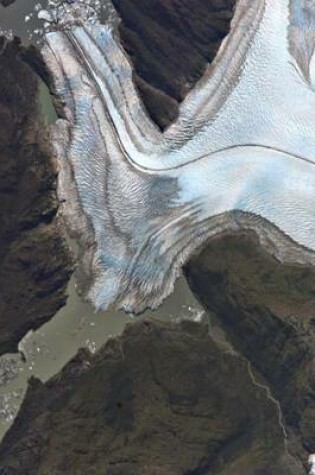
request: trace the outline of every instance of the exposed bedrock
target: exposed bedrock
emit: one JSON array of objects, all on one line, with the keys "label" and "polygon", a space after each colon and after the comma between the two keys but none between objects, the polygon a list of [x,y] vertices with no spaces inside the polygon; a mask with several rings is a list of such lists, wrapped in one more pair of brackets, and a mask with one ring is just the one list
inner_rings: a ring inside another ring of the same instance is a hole
[{"label": "exposed bedrock", "polygon": [[225,350],[219,346],[209,337],[207,325],[186,322],[180,325],[143,321],[128,326],[122,336],[112,340],[95,356],[82,350],[73,361],[69,362],[61,373],[44,385],[37,380],[32,380],[21,410],[12,428],[5,437],[0,450],[0,475],[61,475],[65,474],[174,475],[192,474],[233,475],[298,475],[305,473],[303,467],[286,452],[278,410],[263,387],[256,384],[243,357]]},{"label": "exposed bedrock", "polygon": [[291,435],[298,438],[302,447],[311,453],[315,452],[315,269],[311,267],[283,264],[275,260],[260,246],[256,236],[248,232],[215,240],[207,246],[203,252],[191,260],[186,270],[189,283],[196,296],[218,321],[227,334],[235,349],[247,358],[268,384],[274,397],[280,402],[286,427]]},{"label": "exposed bedrock", "polygon": [[65,301],[65,289],[69,275],[69,262],[56,220],[57,205],[55,189],[56,174],[50,149],[48,132],[44,124],[38,104],[39,94],[39,80],[27,65],[20,57],[26,52],[19,44],[18,39],[11,42],[0,37],[0,233],[0,354],[16,351],[19,340],[31,329],[35,329],[51,318]]},{"label": "exposed bedrock", "polygon": [[152,0],[140,2],[136,0],[112,0],[122,20],[120,27],[120,33],[122,42],[132,61],[135,68],[135,80],[147,108],[154,121],[162,128],[166,127],[169,123],[177,117],[179,104],[198,79],[202,76],[208,63],[212,62],[223,40],[229,31],[234,8],[237,0]]}]

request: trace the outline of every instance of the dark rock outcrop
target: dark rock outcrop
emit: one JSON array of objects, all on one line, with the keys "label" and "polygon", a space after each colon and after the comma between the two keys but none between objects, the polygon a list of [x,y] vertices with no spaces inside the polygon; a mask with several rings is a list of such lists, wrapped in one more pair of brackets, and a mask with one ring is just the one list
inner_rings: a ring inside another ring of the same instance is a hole
[{"label": "dark rock outcrop", "polygon": [[143,321],[128,326],[122,336],[111,340],[95,357],[82,350],[73,361],[69,362],[61,373],[44,385],[37,380],[32,380],[21,411],[13,427],[5,437],[0,450],[0,475],[81,474],[158,475],[206,474],[235,475],[297,475],[305,473],[302,466],[286,452],[283,433],[277,408],[264,388],[255,382],[246,362],[239,355],[225,351],[209,337],[206,325],[186,322],[180,325],[165,324]]},{"label": "dark rock outcrop", "polygon": [[147,108],[152,118],[162,129],[177,117],[179,103],[183,100],[187,93],[203,74],[208,64],[212,62],[223,40],[229,31],[236,0],[149,0],[140,2],[136,0],[113,0],[114,5],[122,19],[120,26],[120,32],[122,43],[132,60],[135,70],[135,81]]},{"label": "dark rock outcrop", "polygon": [[257,237],[252,233],[239,234],[215,240],[198,256],[191,260],[186,272],[192,290],[206,308],[214,315],[236,349],[250,361],[269,386],[273,395],[280,403],[283,412],[285,425],[294,437],[299,440],[301,457],[304,450],[311,453],[315,453],[315,268],[283,264],[270,256],[259,244]]},{"label": "dark rock outcrop", "polygon": [[49,143],[49,134],[40,111],[39,102],[40,83],[38,78],[21,58],[25,51],[20,45],[18,40],[9,41],[0,37],[0,223],[0,354],[16,351],[18,343],[28,330],[37,328],[52,317],[65,302],[65,290],[69,276],[70,263],[56,220],[57,204],[55,189],[56,183],[56,172]]}]

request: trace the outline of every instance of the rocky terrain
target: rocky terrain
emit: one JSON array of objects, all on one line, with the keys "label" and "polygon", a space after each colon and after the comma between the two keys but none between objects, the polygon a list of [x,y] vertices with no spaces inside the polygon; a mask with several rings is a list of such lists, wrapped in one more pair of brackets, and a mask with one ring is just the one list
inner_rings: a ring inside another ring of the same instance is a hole
[{"label": "rocky terrain", "polygon": [[12,429],[5,438],[0,450],[0,474],[35,474],[42,475],[81,474],[158,475],[206,474],[255,475],[297,475],[305,473],[302,465],[288,454],[277,407],[269,397],[264,387],[256,383],[244,358],[219,346],[209,337],[207,325],[186,322],[174,325],[145,321],[129,325],[122,336],[112,340],[95,356],[83,351],[72,361],[68,363],[61,373],[44,385],[37,380],[32,380],[21,411]]},{"label": "rocky terrain", "polygon": [[206,308],[215,315],[218,322],[225,331],[236,350],[249,359],[271,389],[273,395],[280,403],[287,429],[297,440],[302,451],[315,452],[315,268],[280,263],[273,258],[260,246],[257,238],[254,234],[244,233],[215,240],[207,246],[203,252],[192,260],[185,272],[192,289]]},{"label": "rocky terrain", "polygon": [[30,329],[35,329],[52,317],[65,302],[65,291],[69,276],[70,264],[56,220],[57,204],[55,191],[56,181],[56,174],[50,149],[48,131],[43,121],[38,103],[40,88],[39,80],[22,58],[27,52],[20,45],[18,40],[8,41],[2,37],[0,41],[0,222],[0,355],[9,352],[17,351],[17,344]]},{"label": "rocky terrain", "polygon": [[[120,338],[112,340],[94,357],[83,350],[60,374],[44,385],[35,379],[31,381],[27,396],[17,419],[0,447],[0,474],[128,474],[295,475],[306,474],[308,454],[315,452],[315,373],[314,350],[315,269],[306,267],[280,264],[262,248],[254,234],[244,233],[214,240],[188,264],[185,272],[193,292],[208,310],[216,331],[209,336],[205,325],[186,323],[180,326],[143,322],[130,326]],[[0,138],[7,146],[0,149],[0,190],[12,180],[1,223],[1,258],[0,291],[5,304],[0,321],[3,352],[15,348],[18,340],[27,329],[49,318],[64,300],[64,287],[68,274],[62,242],[55,222],[54,173],[50,160],[40,160],[48,144],[39,135],[19,134],[17,144],[3,128],[5,121],[1,116]],[[165,128],[176,116],[180,102],[213,58],[221,41],[228,31],[235,1],[221,0],[113,0],[123,20],[120,26],[122,41],[135,66],[135,79],[148,111],[161,128]],[[19,124],[19,130],[41,132],[34,126],[35,108],[21,100],[28,82],[19,85],[18,67],[23,67],[34,77],[19,57],[19,45],[0,47],[0,70],[5,54],[13,48],[13,65],[5,70],[15,79],[5,83],[10,93],[2,97],[19,97],[10,107],[19,118],[24,105],[29,122],[7,121],[12,126]],[[5,119],[6,109],[0,92],[0,112]],[[28,55],[28,62],[38,69],[38,59]],[[37,236],[30,246],[25,244],[32,231]],[[32,143],[31,154],[24,152]],[[224,338],[218,328],[224,329]]]},{"label": "rocky terrain", "polygon": [[152,118],[161,128],[165,128],[173,120],[177,117],[179,104],[196,82],[203,74],[208,64],[212,62],[222,41],[228,33],[236,0],[150,0],[146,1],[128,0],[113,0],[114,5],[122,20],[119,30],[122,42],[132,61],[135,69],[135,81],[145,104]]}]

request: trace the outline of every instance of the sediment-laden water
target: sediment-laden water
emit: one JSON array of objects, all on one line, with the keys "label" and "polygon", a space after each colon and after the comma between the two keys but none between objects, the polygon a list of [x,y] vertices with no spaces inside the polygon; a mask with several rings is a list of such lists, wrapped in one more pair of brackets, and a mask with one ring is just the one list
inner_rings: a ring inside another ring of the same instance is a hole
[{"label": "sediment-laden water", "polygon": [[[11,424],[17,412],[26,390],[28,378],[35,376],[45,381],[58,372],[76,353],[79,348],[86,347],[93,353],[110,338],[120,334],[123,330],[126,324],[132,322],[132,317],[122,312],[111,311],[95,313],[90,305],[82,301],[76,292],[74,282],[72,279],[69,285],[69,298],[66,306],[57,313],[54,318],[35,332],[29,332],[19,344],[21,355],[4,355],[0,360],[0,439]],[[195,319],[201,318],[203,312],[192,295],[184,279],[181,279],[177,284],[175,291],[156,312],[147,312],[139,318],[149,317],[162,320],[175,320],[184,318]]]}]

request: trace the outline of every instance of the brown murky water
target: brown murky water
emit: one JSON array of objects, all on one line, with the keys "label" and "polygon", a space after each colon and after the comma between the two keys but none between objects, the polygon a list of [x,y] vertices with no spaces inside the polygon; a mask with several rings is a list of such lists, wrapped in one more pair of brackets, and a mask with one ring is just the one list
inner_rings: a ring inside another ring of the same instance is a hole
[{"label": "brown murky water", "polygon": [[[27,387],[27,381],[31,376],[35,376],[45,381],[51,377],[63,367],[76,353],[79,348],[84,346],[94,352],[111,337],[121,333],[127,322],[131,322],[132,318],[124,313],[111,311],[95,313],[92,307],[80,299],[75,290],[75,284],[73,280],[69,284],[69,298],[66,306],[59,311],[52,320],[35,332],[30,332],[20,343],[19,347],[26,359],[24,363],[19,355],[5,355],[0,360],[0,439],[14,419]],[[201,319],[203,311],[192,295],[184,278],[178,281],[174,292],[159,309],[153,312],[146,312],[141,318],[147,317],[164,320],[189,318],[190,319]],[[0,31],[11,32],[20,37],[25,44],[35,40],[31,33],[39,26],[35,15],[28,17],[38,2],[31,0],[17,0],[14,4],[7,8],[0,7]],[[56,119],[47,90],[43,86],[41,105],[44,117],[51,122]],[[112,10],[108,1],[104,0],[107,4],[108,13],[112,15]]]}]

